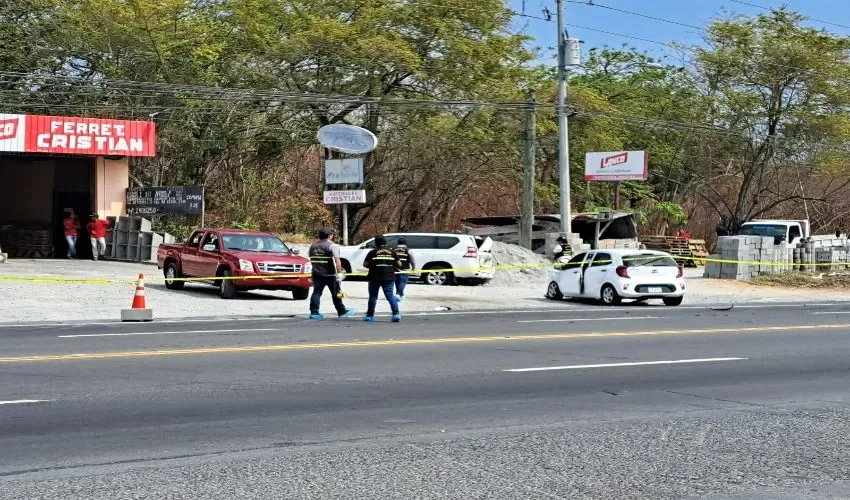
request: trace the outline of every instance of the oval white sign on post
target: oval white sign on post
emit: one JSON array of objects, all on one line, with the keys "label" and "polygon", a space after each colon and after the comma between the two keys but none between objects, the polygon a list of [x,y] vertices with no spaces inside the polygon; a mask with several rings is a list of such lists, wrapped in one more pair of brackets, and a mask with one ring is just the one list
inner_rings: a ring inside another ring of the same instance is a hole
[{"label": "oval white sign on post", "polygon": [[332,124],[320,128],[317,136],[320,143],[328,149],[344,153],[353,154],[365,154],[371,152],[376,148],[378,140],[376,136],[370,131],[364,128],[352,125],[344,124]]}]

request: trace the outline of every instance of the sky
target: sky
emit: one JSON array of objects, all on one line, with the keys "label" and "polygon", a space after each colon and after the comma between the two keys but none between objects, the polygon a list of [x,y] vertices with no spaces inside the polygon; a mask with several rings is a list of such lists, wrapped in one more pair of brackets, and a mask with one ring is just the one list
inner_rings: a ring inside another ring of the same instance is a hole
[{"label": "sky", "polygon": [[[850,2],[846,0],[742,0],[746,5],[730,0],[592,0],[593,6],[587,4],[587,0],[565,0],[564,5],[566,25],[570,36],[584,41],[583,54],[593,47],[607,46],[619,48],[626,44],[659,59],[667,56],[666,62],[674,64],[681,59],[671,48],[661,44],[676,41],[691,45],[700,44],[703,33],[699,31],[709,25],[712,20],[738,14],[754,16],[768,11],[756,6],[779,7],[783,5],[810,18],[806,25],[830,31],[840,35],[850,36]],[[555,23],[533,18],[517,16],[514,23],[514,28],[535,38],[533,45],[539,47],[553,60],[557,34]],[[515,11],[531,16],[544,17],[543,9],[548,8],[554,22],[556,13],[556,0],[509,0],[510,7]],[[625,10],[661,19],[653,19],[607,9],[602,6]],[[611,32],[603,33],[594,30]]]}]

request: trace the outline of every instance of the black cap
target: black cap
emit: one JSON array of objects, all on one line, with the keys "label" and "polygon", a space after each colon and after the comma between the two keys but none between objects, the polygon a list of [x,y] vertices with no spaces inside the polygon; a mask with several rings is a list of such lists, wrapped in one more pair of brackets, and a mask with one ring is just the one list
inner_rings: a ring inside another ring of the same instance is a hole
[{"label": "black cap", "polygon": [[386,238],[382,236],[378,236],[375,240],[376,246],[383,246],[387,244],[387,242]]},{"label": "black cap", "polygon": [[323,239],[327,239],[327,238],[336,234],[336,232],[333,228],[329,227],[323,227],[319,232],[319,238]]},{"label": "black cap", "polygon": [[556,241],[558,242],[562,242],[566,243],[567,241],[566,237],[562,236],[559,236]]}]

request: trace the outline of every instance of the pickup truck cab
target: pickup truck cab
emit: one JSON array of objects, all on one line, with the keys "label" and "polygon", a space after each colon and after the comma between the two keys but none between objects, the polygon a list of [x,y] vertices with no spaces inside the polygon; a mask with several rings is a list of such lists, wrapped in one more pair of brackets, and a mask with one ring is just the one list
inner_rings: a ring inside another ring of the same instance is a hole
[{"label": "pickup truck cab", "polygon": [[787,248],[795,248],[800,241],[811,236],[810,231],[810,224],[808,220],[752,220],[744,223],[739,231],[739,235],[751,236],[770,237],[774,238],[774,245],[783,245]]},{"label": "pickup truck cab", "polygon": [[313,268],[308,259],[298,255],[298,251],[291,249],[275,235],[270,233],[229,229],[198,229],[183,244],[161,244],[157,252],[158,267],[164,271],[166,288],[177,291],[184,287],[186,279],[211,284],[217,287],[222,298],[227,299],[234,298],[237,292],[257,289],[291,291],[295,300],[306,300],[313,281],[309,278]]}]

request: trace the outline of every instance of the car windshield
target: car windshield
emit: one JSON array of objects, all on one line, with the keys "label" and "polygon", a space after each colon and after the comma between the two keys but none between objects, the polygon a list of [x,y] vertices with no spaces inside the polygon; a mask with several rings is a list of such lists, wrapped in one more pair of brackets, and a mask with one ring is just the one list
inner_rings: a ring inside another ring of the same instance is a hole
[{"label": "car windshield", "polygon": [[291,253],[291,250],[277,237],[270,235],[225,234],[222,238],[224,249],[232,251],[247,251],[267,253]]},{"label": "car windshield", "polygon": [[626,267],[677,267],[678,265],[673,259],[666,255],[650,254],[635,254],[631,255],[623,255],[623,262]]},{"label": "car windshield", "polygon": [[788,226],[776,224],[753,224],[743,226],[740,231],[740,235],[771,237],[781,237],[785,236]]}]

